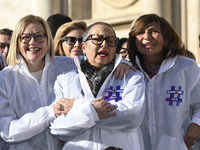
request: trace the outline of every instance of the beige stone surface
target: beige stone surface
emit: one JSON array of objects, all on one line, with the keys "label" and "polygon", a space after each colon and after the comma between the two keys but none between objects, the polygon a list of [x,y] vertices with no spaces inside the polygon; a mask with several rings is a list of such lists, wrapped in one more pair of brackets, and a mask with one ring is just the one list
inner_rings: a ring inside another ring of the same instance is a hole
[{"label": "beige stone surface", "polygon": [[77,19],[86,21],[88,25],[96,21],[104,21],[109,23],[113,26],[116,31],[118,37],[127,37],[130,29],[130,25],[132,21],[140,15],[146,13],[156,13],[161,16],[165,17],[174,27],[185,43],[189,50],[193,52],[197,58],[197,62],[199,62],[198,40],[198,36],[200,32],[200,0],[180,0],[182,1],[174,0],[64,0],[66,1],[60,0],[0,0],[0,16],[1,20],[0,27],[1,28],[9,27],[7,28],[13,29],[19,19],[26,15],[31,14],[38,15],[46,19],[49,15],[60,12],[69,15],[73,20]]},{"label": "beige stone surface", "polygon": [[14,28],[19,19],[26,15],[31,14],[38,15],[46,19],[50,13],[49,14],[50,9],[48,5],[49,5],[50,0],[0,0],[0,17],[1,19],[0,28],[4,28],[7,27],[11,29],[15,29]]}]

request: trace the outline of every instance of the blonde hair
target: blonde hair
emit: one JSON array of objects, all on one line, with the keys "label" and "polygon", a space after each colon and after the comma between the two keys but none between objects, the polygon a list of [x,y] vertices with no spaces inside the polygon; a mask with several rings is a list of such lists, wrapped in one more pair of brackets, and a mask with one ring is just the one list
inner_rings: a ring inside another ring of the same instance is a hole
[{"label": "blonde hair", "polygon": [[77,20],[67,23],[64,24],[60,27],[58,29],[55,36],[54,41],[54,45],[55,55],[60,56],[65,56],[62,46],[62,44],[61,39],[72,30],[76,29],[80,29],[84,31],[85,31],[87,26],[85,22],[83,21],[75,21]]},{"label": "blonde hair", "polygon": [[30,15],[28,15],[20,19],[15,28],[13,32],[10,44],[10,47],[7,59],[7,64],[10,65],[15,65],[20,62],[19,61],[18,55],[19,53],[20,52],[18,43],[19,37],[22,33],[28,24],[31,23],[37,22],[41,24],[46,32],[48,41],[48,52],[50,55],[50,62],[53,59],[54,55],[53,45],[53,41],[52,37],[51,32],[45,20],[42,18],[38,16]]}]

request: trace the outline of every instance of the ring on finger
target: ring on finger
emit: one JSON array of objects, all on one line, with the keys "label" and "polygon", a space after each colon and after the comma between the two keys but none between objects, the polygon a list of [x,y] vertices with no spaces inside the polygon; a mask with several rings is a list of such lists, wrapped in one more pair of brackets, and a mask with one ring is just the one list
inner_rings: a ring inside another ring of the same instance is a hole
[{"label": "ring on finger", "polygon": [[64,106],[63,105],[59,105],[59,108],[57,108],[61,111],[65,110],[64,109]]}]

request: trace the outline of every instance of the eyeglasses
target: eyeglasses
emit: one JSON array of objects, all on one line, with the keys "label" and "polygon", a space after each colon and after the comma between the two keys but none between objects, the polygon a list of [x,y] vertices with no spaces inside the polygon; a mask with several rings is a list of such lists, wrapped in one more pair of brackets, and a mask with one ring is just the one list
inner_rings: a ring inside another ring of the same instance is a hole
[{"label": "eyeglasses", "polygon": [[64,42],[65,40],[66,44],[70,45],[74,45],[77,41],[81,44],[82,42],[82,38],[70,37],[63,37],[61,40],[61,42]]},{"label": "eyeglasses", "polygon": [[45,33],[38,33],[36,34],[31,34],[33,35],[29,34],[22,34],[20,37],[20,39],[21,43],[26,44],[28,44],[33,37],[34,39],[37,43],[43,43],[44,42],[46,37],[47,37],[47,34]]},{"label": "eyeglasses", "polygon": [[93,34],[89,36],[85,41],[85,42],[89,40],[91,40],[93,44],[97,45],[101,45],[103,42],[105,40],[108,46],[113,47],[117,45],[119,39],[114,36],[109,36],[105,38],[102,36],[97,34]]},{"label": "eyeglasses", "polygon": [[126,57],[128,54],[128,49],[124,48],[121,48],[120,52],[119,53],[122,57]]},{"label": "eyeglasses", "polygon": [[9,50],[10,44],[2,43],[0,43],[0,44],[0,50],[3,50],[7,47]]}]

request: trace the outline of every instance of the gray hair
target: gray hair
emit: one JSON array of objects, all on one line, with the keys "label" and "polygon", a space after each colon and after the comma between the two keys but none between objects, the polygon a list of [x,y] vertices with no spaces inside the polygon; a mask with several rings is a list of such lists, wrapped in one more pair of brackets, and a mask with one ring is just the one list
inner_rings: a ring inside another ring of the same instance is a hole
[{"label": "gray hair", "polygon": [[96,22],[94,23],[87,27],[87,28],[83,35],[83,42],[87,42],[86,41],[89,35],[89,33],[92,27],[96,25],[103,25],[107,26],[111,28],[113,32],[115,37],[116,37],[116,34],[112,26],[109,24],[105,22]]}]

